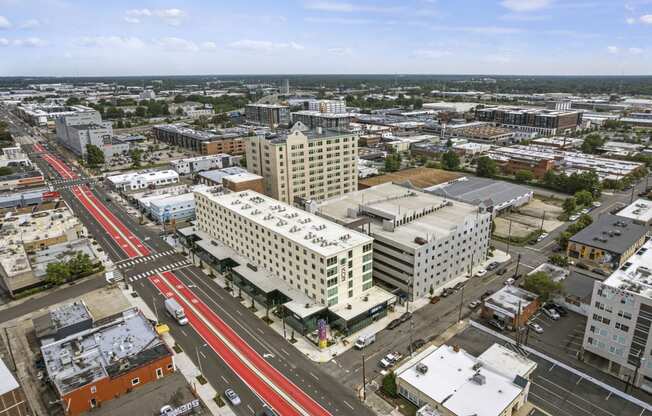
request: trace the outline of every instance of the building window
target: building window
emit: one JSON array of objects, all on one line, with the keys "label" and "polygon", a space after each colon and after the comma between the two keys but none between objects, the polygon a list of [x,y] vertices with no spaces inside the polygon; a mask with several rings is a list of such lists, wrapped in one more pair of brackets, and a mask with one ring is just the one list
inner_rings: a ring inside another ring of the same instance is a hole
[{"label": "building window", "polygon": [[156,375],[157,379],[159,379],[163,377],[163,372],[162,368],[157,368],[156,371]]},{"label": "building window", "polygon": [[168,364],[167,366],[167,370],[169,371],[173,371],[174,366],[172,365],[174,364]]},{"label": "building window", "polygon": [[97,387],[95,386],[91,386],[90,391],[93,395],[94,394],[97,392]]},{"label": "building window", "polygon": [[140,382],[139,378],[137,376],[135,379],[134,377],[131,381],[132,386],[135,386],[139,384]]}]

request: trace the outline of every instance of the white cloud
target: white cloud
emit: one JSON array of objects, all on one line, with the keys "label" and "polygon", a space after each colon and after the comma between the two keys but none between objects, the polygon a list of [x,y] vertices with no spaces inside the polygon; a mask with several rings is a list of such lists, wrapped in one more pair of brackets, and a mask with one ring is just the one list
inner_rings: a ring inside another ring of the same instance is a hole
[{"label": "white cloud", "polygon": [[42,47],[47,45],[47,42],[37,37],[28,37],[30,38],[21,39],[17,39],[13,41],[13,45],[21,47]]},{"label": "white cloud", "polygon": [[200,48],[206,50],[213,50],[217,49],[217,44],[214,42],[210,41],[206,41],[201,43]]},{"label": "white cloud", "polygon": [[12,25],[10,21],[5,17],[4,16],[0,16],[0,29],[9,29]]},{"label": "white cloud", "polygon": [[607,46],[607,51],[612,54],[618,54],[620,51],[620,49],[616,46]]},{"label": "white cloud", "polygon": [[502,54],[489,54],[484,57],[484,60],[488,62],[500,64],[507,64],[512,62],[512,57],[508,55]]},{"label": "white cloud", "polygon": [[641,48],[635,47],[630,47],[628,50],[629,53],[634,55],[638,55],[643,53],[645,51]]},{"label": "white cloud", "polygon": [[8,46],[10,43],[8,39],[4,38],[0,38],[0,46]]},{"label": "white cloud", "polygon": [[199,50],[198,45],[194,42],[185,39],[174,37],[164,37],[155,42],[161,47],[168,50],[174,51],[191,52],[195,52]]},{"label": "white cloud", "polygon": [[83,37],[77,42],[84,47],[91,47],[111,49],[139,49],[145,47],[145,42],[137,37],[106,36],[100,36],[98,37]]},{"label": "white cloud", "polygon": [[353,25],[370,24],[375,22],[369,19],[359,18],[350,18],[342,17],[344,18],[336,17],[308,17],[304,19],[306,22],[315,23],[336,24]]},{"label": "white cloud", "polygon": [[446,50],[421,49],[416,50],[412,53],[415,57],[423,59],[437,59],[441,58],[445,56],[451,55],[451,52]]},{"label": "white cloud", "polygon": [[652,14],[647,14],[649,15],[644,15],[640,17],[640,21],[645,24],[652,24]]},{"label": "white cloud", "polygon": [[636,19],[631,17],[630,18],[626,18],[626,23],[630,25],[632,25],[636,23]]},{"label": "white cloud", "polygon": [[503,0],[501,3],[502,6],[514,12],[526,12],[538,10],[545,8],[553,2],[550,0]]},{"label": "white cloud", "polygon": [[394,13],[403,9],[399,7],[388,7],[380,6],[362,5],[346,2],[342,2],[326,0],[320,1],[312,1],[305,4],[305,9],[326,12],[344,13],[365,12],[388,13]]},{"label": "white cloud", "polygon": [[286,49],[301,50],[305,49],[304,46],[294,42],[284,43],[278,43],[267,41],[261,41],[245,39],[229,43],[229,48],[251,52],[264,52],[268,53],[279,50]]},{"label": "white cloud", "polygon": [[29,19],[25,21],[19,26],[22,29],[30,29],[35,28],[40,26],[40,21],[36,19]]},{"label": "white cloud", "polygon": [[335,48],[330,48],[326,51],[331,54],[338,56],[349,56],[353,54],[353,50],[351,48],[345,47],[347,48],[337,47],[333,47]]},{"label": "white cloud", "polygon": [[177,8],[163,9],[151,9],[145,8],[143,9],[131,9],[126,11],[124,19],[126,22],[134,24],[141,23],[142,18],[152,17],[153,16],[159,18],[168,24],[175,26],[181,25],[183,18],[186,18],[186,13],[182,10]]}]

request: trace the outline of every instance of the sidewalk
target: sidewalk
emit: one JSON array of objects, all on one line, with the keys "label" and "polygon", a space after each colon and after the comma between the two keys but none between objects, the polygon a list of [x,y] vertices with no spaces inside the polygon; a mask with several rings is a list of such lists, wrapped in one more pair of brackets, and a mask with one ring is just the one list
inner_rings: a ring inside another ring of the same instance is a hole
[{"label": "sidewalk", "polygon": [[[185,352],[178,353],[174,352],[174,363],[177,370],[182,374],[212,415],[225,416],[235,416],[235,414],[227,404],[219,408],[214,400],[217,393],[214,387],[208,382],[202,386],[197,380],[197,376],[201,374],[199,370]],[[120,285],[124,296],[135,306],[139,308],[148,319],[156,320],[156,315],[140,297],[135,298],[131,296],[131,290],[125,289],[124,285]],[[171,350],[175,344],[175,340],[169,332],[162,335],[163,340]]]}]

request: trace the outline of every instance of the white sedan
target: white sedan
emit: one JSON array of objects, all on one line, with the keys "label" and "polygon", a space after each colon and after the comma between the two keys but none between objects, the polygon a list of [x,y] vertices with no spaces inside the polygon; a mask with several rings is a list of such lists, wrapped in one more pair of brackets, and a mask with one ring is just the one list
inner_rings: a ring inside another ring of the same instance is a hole
[{"label": "white sedan", "polygon": [[485,274],[486,276],[487,270],[483,269],[481,269],[477,271],[476,274],[477,277],[483,277]]},{"label": "white sedan", "polygon": [[544,331],[542,326],[536,323],[532,322],[531,321],[528,325],[533,331],[539,334],[542,334]]}]

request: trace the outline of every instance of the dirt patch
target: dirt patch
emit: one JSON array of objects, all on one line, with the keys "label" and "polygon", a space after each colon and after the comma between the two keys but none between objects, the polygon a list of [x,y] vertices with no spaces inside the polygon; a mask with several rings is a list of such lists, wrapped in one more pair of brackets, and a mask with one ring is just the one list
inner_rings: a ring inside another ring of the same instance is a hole
[{"label": "dirt patch", "polygon": [[[530,225],[526,222],[526,223],[519,222],[512,219],[511,230],[511,234],[512,238],[523,238],[527,236],[538,228]],[[510,220],[509,216],[495,218],[495,222],[496,226],[494,233],[495,236],[499,237],[506,238],[510,235],[509,224]]]},{"label": "dirt patch", "polygon": [[461,173],[454,172],[431,168],[420,167],[418,168],[413,168],[365,179],[359,181],[359,189],[365,189],[377,185],[389,182],[396,183],[403,183],[408,181],[417,188],[424,188],[440,184],[463,176]]},{"label": "dirt patch", "polygon": [[[542,201],[538,199],[534,198],[527,204],[511,212],[501,216],[495,219],[496,227],[494,234],[498,237],[507,238],[509,234],[509,222],[512,221],[511,230],[511,236],[515,238],[523,238],[538,230],[542,227],[544,232],[550,232],[564,223],[556,219],[563,211],[560,207]],[[543,228],[541,224],[543,218]]]}]

